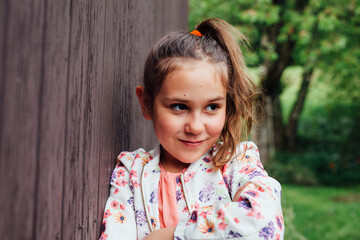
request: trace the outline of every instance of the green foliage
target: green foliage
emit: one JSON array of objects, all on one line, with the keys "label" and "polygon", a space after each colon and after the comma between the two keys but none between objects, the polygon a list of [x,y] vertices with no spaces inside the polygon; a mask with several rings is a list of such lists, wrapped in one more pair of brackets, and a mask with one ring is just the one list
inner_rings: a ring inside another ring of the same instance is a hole
[{"label": "green foliage", "polygon": [[[318,78],[319,74],[316,73],[312,82],[310,92],[309,90],[304,110],[299,120],[298,134],[299,136],[299,148],[297,153],[278,152],[274,158],[266,167],[270,174],[282,182],[306,185],[316,185],[320,184],[333,185],[344,185],[360,183],[360,149],[358,146],[360,139],[360,102],[354,101],[349,101],[349,98],[331,98],[333,91],[332,87],[328,85],[326,81]],[[288,116],[295,100],[296,94],[299,88],[299,79],[302,73],[302,67],[293,67],[288,69],[283,73],[282,83],[284,90],[281,95],[283,116]]]},{"label": "green foliage", "polygon": [[301,80],[303,71],[303,68],[299,66],[295,66],[291,67],[288,67],[284,72],[282,76],[281,83],[281,92],[280,99],[282,103],[282,107],[284,124],[287,124],[291,111],[292,108],[296,100],[297,93],[300,87]]},{"label": "green foliage", "polygon": [[[360,183],[360,149],[358,145],[360,142],[360,109],[360,103],[334,100],[327,100],[329,92],[324,82],[315,79],[311,90],[305,104],[305,109],[299,121],[299,149],[297,153],[278,152],[275,157],[266,167],[271,175],[283,182],[306,185],[316,185],[320,184],[331,185],[344,185]],[[296,92],[296,82],[286,82],[293,85],[286,88],[281,98],[284,112],[288,110],[293,101],[293,92]],[[292,73],[295,74],[302,70],[295,68],[284,76]]]},{"label": "green foliage", "polygon": [[360,223],[360,187],[358,186],[351,188],[306,187],[287,185],[283,185],[282,194],[282,202],[285,224],[285,239],[290,240],[297,240],[301,239],[312,240],[325,239],[329,240],[348,239],[360,239],[360,232],[357,230]]},{"label": "green foliage", "polygon": [[358,130],[360,126],[360,103],[354,103],[350,105],[338,104],[327,105],[315,107],[308,107],[300,122],[299,130],[299,134],[305,154],[309,154],[309,158],[304,160],[305,164],[316,173],[320,183],[331,185],[344,185],[360,183],[360,149],[357,147],[360,142],[360,135]]}]

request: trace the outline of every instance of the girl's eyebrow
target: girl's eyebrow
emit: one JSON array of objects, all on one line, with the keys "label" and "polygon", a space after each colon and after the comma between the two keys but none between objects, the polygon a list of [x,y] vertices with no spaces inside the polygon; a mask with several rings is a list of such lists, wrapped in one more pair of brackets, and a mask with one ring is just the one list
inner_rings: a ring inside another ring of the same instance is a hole
[{"label": "girl's eyebrow", "polygon": [[179,98],[175,97],[167,97],[163,98],[163,101],[170,102],[188,102],[189,100]]},{"label": "girl's eyebrow", "polygon": [[209,102],[213,102],[225,100],[225,97],[219,97],[221,96],[217,97],[213,99],[209,100]]}]

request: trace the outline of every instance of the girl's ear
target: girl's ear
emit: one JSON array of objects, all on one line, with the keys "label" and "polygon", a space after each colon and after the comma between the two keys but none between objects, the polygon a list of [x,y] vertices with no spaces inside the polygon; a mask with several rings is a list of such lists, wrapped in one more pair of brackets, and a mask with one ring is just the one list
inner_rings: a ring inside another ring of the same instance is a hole
[{"label": "girl's ear", "polygon": [[139,102],[141,106],[143,115],[146,120],[151,120],[152,118],[151,110],[149,108],[149,102],[147,97],[146,96],[144,89],[144,87],[140,86],[139,85],[136,89],[136,94],[138,98]]}]

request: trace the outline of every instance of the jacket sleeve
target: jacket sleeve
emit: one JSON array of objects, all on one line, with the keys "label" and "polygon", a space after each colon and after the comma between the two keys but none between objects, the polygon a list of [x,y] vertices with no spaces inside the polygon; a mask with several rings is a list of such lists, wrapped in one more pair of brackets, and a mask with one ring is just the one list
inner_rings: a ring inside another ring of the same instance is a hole
[{"label": "jacket sleeve", "polygon": [[259,159],[259,153],[256,145],[251,142],[243,142],[237,149],[239,154],[226,165],[222,172],[223,178],[233,201],[226,204],[217,204],[195,209],[191,214],[190,218],[180,222],[176,229],[174,239],[258,239],[267,240],[274,239],[278,240],[283,239],[284,229],[281,205],[281,186],[276,180],[268,176]]},{"label": "jacket sleeve", "polygon": [[123,152],[117,157],[117,164],[111,176],[110,185],[111,185],[109,198],[106,203],[104,213],[102,225],[102,233],[99,240],[109,239],[107,240],[124,239],[135,239],[137,238],[134,208],[134,199],[133,188],[130,179],[130,173],[128,168],[124,165],[124,161],[132,161],[130,154],[131,153]]}]

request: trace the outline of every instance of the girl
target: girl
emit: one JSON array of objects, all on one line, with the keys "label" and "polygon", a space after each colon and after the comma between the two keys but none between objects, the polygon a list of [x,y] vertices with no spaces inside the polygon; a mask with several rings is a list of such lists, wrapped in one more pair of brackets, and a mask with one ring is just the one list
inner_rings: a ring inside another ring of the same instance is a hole
[{"label": "girl", "polygon": [[[233,34],[238,32],[224,21],[219,19],[209,19],[200,23],[192,33],[176,32],[168,34],[155,44],[146,60],[144,74],[144,86],[136,87],[136,93],[141,106],[144,118],[152,121],[159,144],[150,152],[140,149],[133,152],[123,152],[118,156],[117,163],[112,175],[110,195],[106,205],[103,221],[103,231],[100,239],[265,239],[283,239],[284,228],[280,200],[281,187],[279,183],[267,175],[259,159],[259,151],[253,142],[241,142],[249,133],[253,119],[253,101],[256,96],[254,85],[247,74],[242,53]],[[237,34],[242,42],[246,40],[241,34]]]}]

